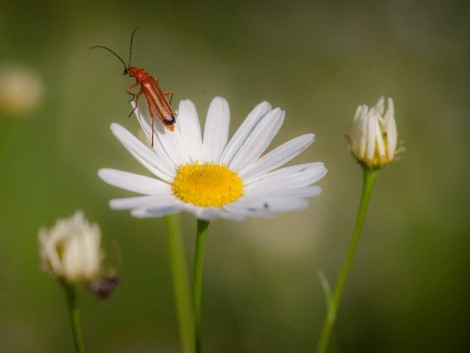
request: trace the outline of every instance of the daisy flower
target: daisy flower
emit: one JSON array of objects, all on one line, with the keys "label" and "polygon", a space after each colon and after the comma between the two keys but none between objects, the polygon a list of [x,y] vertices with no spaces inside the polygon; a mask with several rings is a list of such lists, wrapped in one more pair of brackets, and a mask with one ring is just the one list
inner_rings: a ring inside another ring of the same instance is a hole
[{"label": "daisy flower", "polygon": [[[300,210],[308,206],[307,198],[319,196],[321,187],[312,185],[324,177],[327,171],[322,162],[315,162],[279,168],[305,150],[314,140],[314,134],[306,134],[293,139],[266,153],[265,152],[282,125],[286,113],[278,108],[272,109],[269,103],[263,102],[256,105],[229,141],[230,110],[226,100],[216,96],[210,105],[202,133],[196,108],[190,100],[180,101],[175,132],[166,131],[160,124],[155,124],[155,135],[153,148],[145,144],[120,125],[113,123],[111,127],[112,132],[124,147],[154,176],[150,177],[113,169],[99,169],[98,176],[113,186],[143,195],[110,200],[110,207],[117,210],[128,209],[133,216],[141,218],[157,217],[184,211],[191,212],[199,219],[208,221],[218,218],[242,220],[248,217],[271,217],[281,212]],[[148,118],[137,108],[135,113],[148,141],[150,141],[152,130]]]},{"label": "daisy flower", "polygon": [[51,229],[42,228],[39,232],[39,239],[41,263],[41,267],[56,277],[71,283],[82,282],[89,282],[96,279],[99,275],[103,256],[100,247],[101,234],[99,226],[93,223],[89,223],[85,218],[83,212],[77,211],[73,216],[67,219],[59,219]]},{"label": "daisy flower", "polygon": [[[42,269],[48,272],[60,282],[65,294],[75,349],[77,353],[85,352],[81,326],[80,314],[78,300],[77,286],[82,283],[87,285],[90,290],[103,299],[107,297],[115,287],[104,288],[102,284],[108,284],[106,279],[101,279],[100,274],[102,267],[103,253],[101,249],[101,232],[98,224],[89,222],[82,211],[76,211],[74,215],[65,219],[58,219],[51,229],[41,228],[38,235],[41,264]],[[106,294],[103,289],[107,289]]]},{"label": "daisy flower", "polygon": [[366,105],[359,105],[354,116],[351,132],[347,136],[349,143],[349,149],[363,169],[363,181],[362,192],[356,219],[347,254],[344,260],[336,281],[335,287],[331,289],[325,276],[320,272],[320,277],[327,301],[327,308],[321,335],[317,347],[317,353],[326,353],[328,348],[338,312],[346,282],[348,278],[355,254],[357,250],[361,234],[372,193],[378,174],[378,170],[396,160],[402,149],[398,145],[398,139],[393,100],[389,97],[385,106],[385,97],[381,97],[375,105],[370,108]]},{"label": "daisy flower", "polygon": [[373,169],[382,167],[396,160],[400,149],[398,146],[397,126],[396,124],[393,100],[388,97],[387,106],[385,110],[385,100],[382,96],[378,101],[375,106],[370,108],[366,105],[362,105],[358,106],[353,121],[351,133],[348,137],[350,142],[349,148],[356,159],[365,166]]}]

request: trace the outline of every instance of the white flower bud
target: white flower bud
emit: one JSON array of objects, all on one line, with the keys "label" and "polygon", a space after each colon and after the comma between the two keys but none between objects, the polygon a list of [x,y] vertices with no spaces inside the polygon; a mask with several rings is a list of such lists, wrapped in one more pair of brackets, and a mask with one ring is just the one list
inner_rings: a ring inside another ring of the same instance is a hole
[{"label": "white flower bud", "polygon": [[39,239],[41,262],[42,268],[58,278],[71,283],[82,282],[88,282],[98,277],[101,269],[102,254],[100,248],[101,233],[98,225],[89,223],[84,217],[83,212],[77,211],[71,218],[65,219],[59,219],[51,229],[41,229],[39,232]]},{"label": "white flower bud", "polygon": [[397,133],[397,128],[394,115],[394,107],[392,99],[388,97],[386,110],[384,97],[381,97],[375,106],[369,109],[365,104],[359,106],[354,117],[352,130],[349,136],[349,147],[352,153],[361,164],[373,169],[382,167],[396,160],[398,152]]},{"label": "white flower bud", "polygon": [[19,67],[2,66],[0,69],[0,110],[12,116],[22,116],[34,110],[40,102],[44,94],[44,87],[43,82],[37,73],[34,71]]}]

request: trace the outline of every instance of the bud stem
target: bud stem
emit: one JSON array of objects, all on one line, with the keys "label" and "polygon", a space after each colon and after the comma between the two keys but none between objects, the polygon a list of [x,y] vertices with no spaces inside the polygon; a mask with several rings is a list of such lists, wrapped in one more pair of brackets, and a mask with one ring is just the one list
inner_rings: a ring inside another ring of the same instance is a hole
[{"label": "bud stem", "polygon": [[65,291],[68,309],[70,322],[72,330],[74,342],[76,353],[85,353],[84,345],[81,328],[80,317],[77,298],[76,288],[74,285],[64,282],[62,283]]},{"label": "bud stem", "polygon": [[339,308],[344,287],[349,274],[353,259],[358,245],[367,210],[373,187],[375,183],[377,175],[377,171],[363,167],[363,186],[361,198],[354,228],[350,242],[347,254],[337,279],[331,300],[329,301],[327,311],[325,318],[319,343],[317,347],[317,353],[326,353]]}]

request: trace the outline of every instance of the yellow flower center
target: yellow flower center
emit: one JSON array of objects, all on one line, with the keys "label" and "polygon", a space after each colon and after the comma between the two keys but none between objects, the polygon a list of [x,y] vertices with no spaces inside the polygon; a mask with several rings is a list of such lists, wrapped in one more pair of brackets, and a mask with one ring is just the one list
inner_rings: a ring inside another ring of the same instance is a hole
[{"label": "yellow flower center", "polygon": [[187,203],[202,207],[220,207],[226,204],[236,201],[243,193],[243,185],[242,181],[235,172],[229,169],[225,164],[217,165],[213,163],[200,165],[197,161],[196,164],[188,164],[179,167],[178,171],[172,186],[173,193],[181,200]]}]

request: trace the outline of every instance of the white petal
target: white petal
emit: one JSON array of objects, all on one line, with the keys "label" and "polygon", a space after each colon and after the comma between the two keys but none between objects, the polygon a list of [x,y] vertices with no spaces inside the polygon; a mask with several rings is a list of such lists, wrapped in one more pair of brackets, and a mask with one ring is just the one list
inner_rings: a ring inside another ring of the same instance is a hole
[{"label": "white petal", "polygon": [[[173,132],[166,130],[157,118],[154,118],[158,121],[155,121],[154,130],[155,135],[154,140],[154,149],[164,149],[160,153],[165,152],[170,160],[177,166],[184,164],[189,162],[189,155],[179,129],[175,129]],[[135,111],[136,116],[138,116],[139,122],[146,133],[147,136],[151,136],[152,128],[148,118],[143,114],[138,107]]]},{"label": "white petal", "polygon": [[387,134],[388,152],[388,156],[389,160],[393,160],[393,159],[395,155],[398,143],[397,134],[397,128],[395,119],[392,117],[389,122],[387,126]]},{"label": "white petal", "polygon": [[225,219],[236,221],[242,221],[246,219],[248,217],[244,214],[227,211],[223,208],[219,211],[219,217]]},{"label": "white petal", "polygon": [[233,158],[244,143],[252,131],[259,122],[263,116],[267,114],[271,109],[271,105],[267,102],[262,102],[255,107],[249,114],[242,124],[237,130],[227,145],[221,157],[220,161],[228,165],[229,165]]},{"label": "white petal", "polygon": [[64,275],[68,280],[73,281],[78,280],[83,269],[83,264],[84,260],[82,255],[84,250],[81,241],[80,237],[71,237],[64,245],[62,262],[64,271]]},{"label": "white petal", "polygon": [[385,157],[385,148],[383,136],[382,131],[380,127],[380,125],[377,121],[376,128],[376,130],[377,148],[379,155],[381,158]]},{"label": "white petal", "polygon": [[384,113],[385,107],[385,100],[383,96],[382,97],[381,96],[375,106],[375,108],[381,117]]},{"label": "white petal", "polygon": [[164,181],[172,182],[176,173],[175,168],[167,164],[166,161],[152,151],[127,130],[118,124],[112,123],[111,128],[112,132],[130,153],[146,168],[152,173]]},{"label": "white petal", "polygon": [[84,264],[86,268],[86,272],[90,277],[94,274],[98,273],[100,268],[102,255],[100,249],[100,241],[101,235],[99,231],[97,234],[93,233],[86,233],[82,240],[85,247],[85,252],[81,255],[86,257]]},{"label": "white petal", "polygon": [[182,137],[184,141],[191,160],[194,164],[197,161],[201,163],[205,163],[204,151],[201,134],[201,129],[198,116],[197,111],[193,103],[189,100],[182,100],[179,105],[176,127],[180,130]]},{"label": "white petal", "polygon": [[263,209],[267,212],[279,212],[292,211],[306,208],[308,205],[308,201],[302,198],[287,197],[269,196],[258,196],[260,197],[248,199],[244,202],[250,203],[252,208],[261,210]]},{"label": "white petal", "polygon": [[281,176],[288,177],[288,176],[305,170],[311,168],[319,168],[323,170],[327,170],[322,162],[312,162],[308,163],[295,165],[278,169],[266,174],[257,176],[250,178],[246,178],[243,182],[245,188],[255,182],[267,178]]},{"label": "white petal", "polygon": [[148,218],[159,217],[171,214],[180,213],[181,209],[177,207],[165,207],[167,208],[154,209],[140,208],[134,209],[131,211],[131,215],[137,218]]},{"label": "white petal", "polygon": [[239,175],[243,178],[248,178],[255,177],[261,174],[269,172],[281,166],[294,158],[308,147],[314,140],[314,134],[307,134],[293,139],[276,148],[260,158],[250,165],[240,170]]},{"label": "white petal", "polygon": [[244,199],[225,206],[224,207],[227,211],[247,216],[260,217],[265,217],[269,218],[274,216],[278,212],[293,211],[306,208],[308,205],[308,201],[302,198],[287,197],[281,196],[260,196]]},{"label": "white petal", "polygon": [[255,161],[267,148],[281,127],[284,120],[285,113],[281,109],[276,108],[264,116],[262,120],[258,123],[237,153],[229,165],[230,169],[237,171],[241,170],[244,167]]},{"label": "white petal", "polygon": [[363,108],[362,105],[360,105],[358,106],[353,118],[353,122],[355,122],[360,119]]},{"label": "white petal", "polygon": [[98,175],[101,179],[109,184],[117,187],[126,190],[142,194],[154,195],[155,194],[171,194],[171,189],[170,185],[154,178],[149,177],[127,172],[113,169],[107,169],[105,168],[98,171]]},{"label": "white petal", "polygon": [[281,196],[299,198],[306,198],[315,197],[321,194],[322,189],[318,186],[308,186],[306,187],[302,187],[297,189],[279,190],[262,191],[258,191],[254,189],[247,192],[244,197],[247,199],[254,197],[263,196]]},{"label": "white petal", "polygon": [[[130,102],[134,110],[134,113],[148,141],[149,147],[152,140],[152,129],[149,117],[136,105],[134,101]],[[170,165],[176,166],[175,164],[167,153],[160,139],[156,133],[156,130],[165,130],[161,125],[157,123],[154,127],[154,132],[153,147],[151,147],[156,154],[158,155]],[[164,133],[164,131],[161,132]]]},{"label": "white petal", "polygon": [[302,169],[297,170],[296,166],[289,167],[277,170],[269,174],[262,179],[257,181],[255,181],[244,187],[245,193],[254,192],[265,192],[297,189],[308,186],[318,181],[326,175],[327,171],[322,162],[316,162],[318,163],[305,164]]},{"label": "white petal", "polygon": [[398,142],[397,135],[397,127],[396,122],[394,116],[394,108],[393,101],[390,97],[388,100],[388,108],[386,114],[385,120],[387,125],[386,129],[387,135],[388,155],[388,159],[391,160],[393,159],[396,151]]},{"label": "white petal", "polygon": [[205,150],[206,162],[213,162],[218,163],[221,155],[227,143],[229,130],[230,118],[230,112],[228,104],[224,98],[216,97],[211,102],[207,115],[205,124],[203,145]]},{"label": "white petal", "polygon": [[280,197],[281,198],[273,198],[266,201],[268,205],[269,209],[275,212],[283,212],[294,211],[304,209],[309,205],[308,201],[304,199],[300,198],[301,199]]},{"label": "white petal", "polygon": [[367,130],[367,155],[366,155],[368,160],[372,160],[374,156],[375,152],[376,144],[376,140],[382,136],[377,136],[376,134],[378,127],[378,122],[375,116],[375,110],[374,108],[374,112],[369,112],[369,116]]},{"label": "white petal", "polygon": [[223,206],[223,210],[225,210],[226,214],[222,214],[222,217],[229,218],[228,214],[232,214],[242,219],[247,217],[270,218],[274,217],[277,214],[272,211],[266,208],[263,203],[258,200],[248,200],[246,201],[242,201],[236,202]]},{"label": "white petal", "polygon": [[358,133],[360,137],[360,143],[359,156],[363,158],[365,157],[366,150],[368,141],[367,126],[369,119],[366,111],[362,120],[360,124],[361,125],[359,129],[358,128]]},{"label": "white petal", "polygon": [[217,218],[219,214],[219,209],[214,207],[206,207],[208,208],[197,207],[193,213],[194,213],[197,219],[205,220],[206,221],[210,221]]},{"label": "white petal", "polygon": [[57,250],[56,245],[48,235],[46,230],[41,233],[41,240],[44,252],[44,256],[47,262],[49,262],[52,269],[54,273],[59,274],[63,274],[63,265],[62,261],[59,257]]},{"label": "white petal", "polygon": [[142,196],[125,198],[113,199],[109,202],[110,208],[117,210],[121,209],[144,208],[162,208],[174,206],[177,201],[176,196],[169,194],[165,195],[160,195]]},{"label": "white petal", "polygon": [[391,113],[390,114],[393,118],[395,114],[395,112],[393,100],[392,98],[388,98],[387,101],[387,113]]}]

